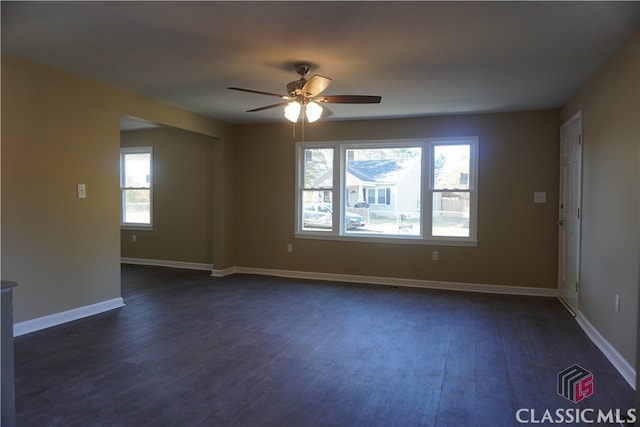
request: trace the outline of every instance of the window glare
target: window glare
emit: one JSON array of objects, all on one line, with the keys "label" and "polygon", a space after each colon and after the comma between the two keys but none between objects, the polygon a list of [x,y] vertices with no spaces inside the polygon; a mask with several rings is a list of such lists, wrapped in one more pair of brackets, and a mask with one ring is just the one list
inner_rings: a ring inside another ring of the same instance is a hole
[{"label": "window glare", "polygon": [[150,175],[151,157],[150,153],[128,153],[124,155],[124,166],[126,174],[125,177],[125,187],[150,188]]},{"label": "window glare", "polygon": [[470,145],[434,145],[433,167],[434,189],[465,189],[469,188],[470,157]]}]

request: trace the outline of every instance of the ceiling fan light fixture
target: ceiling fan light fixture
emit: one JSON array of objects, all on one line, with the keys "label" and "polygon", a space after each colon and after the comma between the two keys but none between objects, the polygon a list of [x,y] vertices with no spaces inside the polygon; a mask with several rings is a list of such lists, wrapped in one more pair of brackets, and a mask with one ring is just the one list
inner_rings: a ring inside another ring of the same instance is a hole
[{"label": "ceiling fan light fixture", "polygon": [[293,101],[286,106],[284,110],[284,114],[286,118],[290,121],[294,123],[297,122],[300,114],[301,106],[297,101]]},{"label": "ceiling fan light fixture", "polygon": [[318,103],[363,104],[381,103],[381,96],[363,95],[340,95],[318,96],[331,84],[331,79],[317,74],[307,80],[304,76],[309,73],[310,68],[309,64],[295,64],[296,72],[300,75],[299,79],[287,84],[287,95],[280,94],[236,87],[228,87],[228,89],[280,98],[282,102],[248,110],[246,112],[256,112],[274,108],[284,107],[284,115],[290,121],[296,124],[301,118],[302,109],[309,123],[315,122],[322,117],[327,117],[333,114],[328,108]]},{"label": "ceiling fan light fixture", "polygon": [[308,102],[305,107],[305,112],[307,119],[309,123],[312,123],[316,121],[321,117],[322,113],[322,107],[318,104],[317,103],[312,101],[313,102]]}]

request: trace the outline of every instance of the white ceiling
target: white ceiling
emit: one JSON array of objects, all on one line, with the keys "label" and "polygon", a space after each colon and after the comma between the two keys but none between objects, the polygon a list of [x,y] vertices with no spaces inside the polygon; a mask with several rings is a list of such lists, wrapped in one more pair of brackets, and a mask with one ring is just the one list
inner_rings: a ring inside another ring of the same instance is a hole
[{"label": "white ceiling", "polygon": [[247,114],[245,110],[279,102],[277,98],[227,90],[228,85],[284,94],[287,82],[298,79],[292,65],[299,61],[313,64],[312,72],[334,79],[324,94],[382,95],[381,105],[329,105],[335,114],[329,120],[524,110],[560,107],[640,25],[640,2],[391,2],[294,1],[286,2],[206,2],[1,2],[1,31],[2,51],[232,123],[264,122],[283,119],[281,108]]}]

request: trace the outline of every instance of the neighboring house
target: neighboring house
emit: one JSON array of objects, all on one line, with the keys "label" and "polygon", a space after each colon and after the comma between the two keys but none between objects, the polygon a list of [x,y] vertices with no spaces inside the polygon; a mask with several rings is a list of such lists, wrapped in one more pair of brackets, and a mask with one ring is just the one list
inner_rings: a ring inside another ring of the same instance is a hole
[{"label": "neighboring house", "polygon": [[[410,215],[419,211],[420,207],[420,161],[418,157],[404,159],[381,159],[348,161],[346,169],[346,208],[362,208],[367,207],[372,213],[382,216]],[[334,171],[330,170],[315,180],[314,185],[318,189]],[[325,201],[322,196],[318,194],[319,198]]]}]

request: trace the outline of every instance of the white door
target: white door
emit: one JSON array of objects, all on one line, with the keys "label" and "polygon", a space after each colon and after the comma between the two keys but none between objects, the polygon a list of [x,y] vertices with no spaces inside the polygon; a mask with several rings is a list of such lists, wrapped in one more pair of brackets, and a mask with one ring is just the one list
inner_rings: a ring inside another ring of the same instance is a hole
[{"label": "white door", "polygon": [[569,309],[576,313],[578,308],[581,226],[581,186],[582,164],[582,128],[581,113],[578,113],[561,127],[561,162],[560,181],[559,230],[559,259],[558,284],[559,296]]}]

